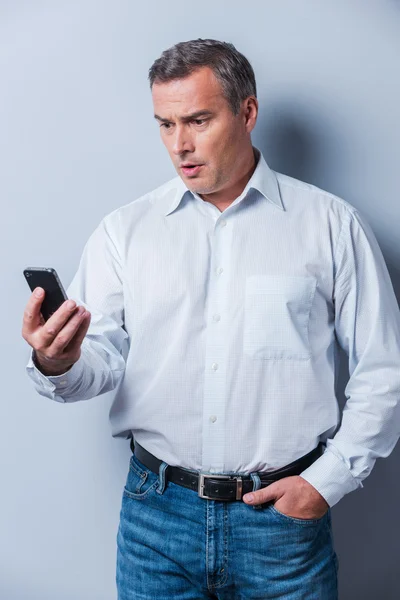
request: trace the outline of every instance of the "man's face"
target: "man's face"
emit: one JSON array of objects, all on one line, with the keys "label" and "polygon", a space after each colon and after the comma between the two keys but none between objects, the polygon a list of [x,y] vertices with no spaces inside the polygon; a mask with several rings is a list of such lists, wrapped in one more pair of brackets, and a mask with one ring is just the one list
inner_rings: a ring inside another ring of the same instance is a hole
[{"label": "man's face", "polygon": [[245,108],[242,102],[240,113],[235,116],[223,94],[221,86],[210,68],[203,66],[187,77],[164,83],[153,83],[152,93],[155,116],[160,125],[161,136],[177,172],[190,190],[199,194],[209,194],[227,188],[235,182],[235,175],[249,143],[249,124],[246,125]]}]

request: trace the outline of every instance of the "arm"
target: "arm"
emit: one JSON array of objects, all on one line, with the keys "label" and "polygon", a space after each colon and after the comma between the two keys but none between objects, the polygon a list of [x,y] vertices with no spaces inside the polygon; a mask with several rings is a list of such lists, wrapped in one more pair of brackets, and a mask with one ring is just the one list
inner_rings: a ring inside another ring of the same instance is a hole
[{"label": "arm", "polygon": [[118,231],[117,213],[113,212],[103,219],[88,240],[84,248],[78,269],[66,292],[68,297],[75,300],[77,304],[85,306],[91,313],[91,321],[81,347],[81,357],[65,373],[55,376],[45,376],[35,363],[35,353],[32,349],[26,370],[39,394],[60,402],[70,402],[89,399],[114,389],[123,377],[129,344],[128,335],[124,328],[124,312],[122,270],[121,258],[115,241]]},{"label": "arm", "polygon": [[333,437],[327,440],[324,454],[300,475],[323,496],[331,507],[346,494],[363,486],[362,482],[370,473],[377,458],[387,457],[393,450],[400,435],[400,312],[386,265],[381,251],[371,228],[357,210],[353,209],[344,221],[337,248],[335,281],[333,298],[335,309],[335,330],[339,343],[348,356],[350,377],[345,390],[347,400],[343,412],[341,426]]}]

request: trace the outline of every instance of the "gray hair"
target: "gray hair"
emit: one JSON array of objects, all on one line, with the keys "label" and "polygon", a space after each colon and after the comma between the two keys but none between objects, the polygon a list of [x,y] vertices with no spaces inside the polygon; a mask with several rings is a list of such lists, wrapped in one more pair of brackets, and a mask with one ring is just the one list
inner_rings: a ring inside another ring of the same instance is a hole
[{"label": "gray hair", "polygon": [[216,40],[198,38],[198,39],[178,43],[162,52],[161,56],[155,60],[149,70],[148,78],[150,82],[150,88],[156,83],[162,83],[188,76],[195,70],[201,67],[210,67],[221,85],[223,93],[235,115],[239,113],[241,101],[250,96],[256,96],[256,83],[253,69],[249,61],[244,55],[237,51],[233,44]]}]

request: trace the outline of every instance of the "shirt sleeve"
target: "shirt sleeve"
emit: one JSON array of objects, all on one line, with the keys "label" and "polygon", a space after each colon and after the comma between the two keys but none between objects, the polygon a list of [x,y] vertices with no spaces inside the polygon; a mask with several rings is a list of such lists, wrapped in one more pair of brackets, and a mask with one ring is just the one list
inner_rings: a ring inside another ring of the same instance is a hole
[{"label": "shirt sleeve", "polygon": [[[55,376],[46,376],[35,366],[35,350],[31,351],[26,371],[38,393],[58,402],[71,402],[89,399],[112,390],[117,386],[123,377],[129,345],[129,338],[124,326],[123,280],[121,259],[116,242],[116,211],[103,219],[91,235],[85,245],[77,271],[66,291],[68,297],[76,301],[77,305],[84,305],[91,313],[91,322],[81,346],[81,355],[77,362],[63,374]],[[114,216],[114,228],[109,221],[110,216]]]},{"label": "shirt sleeve", "polygon": [[344,220],[338,243],[333,301],[335,310],[335,332],[340,345],[348,356],[350,378],[345,389],[346,403],[343,410],[341,425],[332,439],[327,439],[323,455],[301,474],[323,496],[331,507],[346,494],[363,486],[362,482],[370,473],[377,458],[387,457],[393,450],[400,435],[400,312],[387,267],[378,243],[368,222],[354,208]]}]

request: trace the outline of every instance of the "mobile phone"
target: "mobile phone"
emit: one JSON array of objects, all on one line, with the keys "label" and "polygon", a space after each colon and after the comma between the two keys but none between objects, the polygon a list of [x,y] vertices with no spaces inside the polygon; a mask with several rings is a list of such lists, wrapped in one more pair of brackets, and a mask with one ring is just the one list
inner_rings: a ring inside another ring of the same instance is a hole
[{"label": "mobile phone", "polygon": [[51,316],[68,298],[63,286],[55,269],[54,268],[38,267],[28,267],[24,269],[23,273],[32,292],[38,285],[45,290],[45,296],[41,306],[41,312],[45,321],[47,321]]}]

